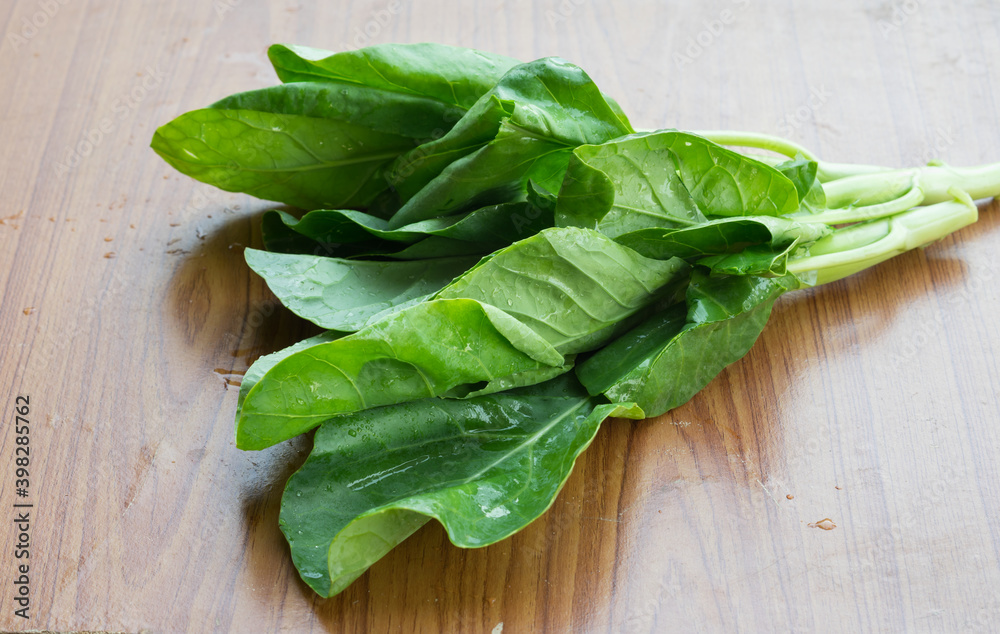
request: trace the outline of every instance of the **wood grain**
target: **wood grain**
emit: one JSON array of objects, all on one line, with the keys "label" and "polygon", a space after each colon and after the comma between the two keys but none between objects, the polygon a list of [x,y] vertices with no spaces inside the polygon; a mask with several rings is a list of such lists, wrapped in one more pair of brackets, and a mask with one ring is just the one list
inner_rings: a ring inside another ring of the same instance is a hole
[{"label": "wood grain", "polygon": [[[0,318],[2,430],[0,437],[0,507],[14,504],[12,407],[18,393],[31,397],[32,618],[13,616],[13,525],[0,515],[0,629],[190,632],[500,632],[581,632],[744,631],[995,631],[1000,628],[1000,355],[999,208],[981,206],[981,222],[940,243],[839,283],[782,299],[757,346],[689,403],[656,420],[607,422],[548,514],[512,539],[477,551],[453,548],[438,524],[426,526],[335,599],[318,600],[296,576],[276,523],[281,487],[309,449],[302,439],[259,453],[239,452],[232,441],[236,390],[226,384],[255,358],[313,332],[282,309],[242,261],[242,247],[259,244],[258,218],[266,203],[213,190],[176,174],[147,148],[155,126],[233,92],[272,84],[264,47],[277,40],[334,49],[384,41],[437,41],[486,49],[526,59],[557,54],[583,65],[630,113],[636,126],[784,132],[830,160],[914,166],[934,157],[959,165],[1000,161],[1000,10],[994,2],[713,2],[485,1],[473,3],[381,2],[214,1],[14,0],[0,4],[0,148]],[[828,517],[833,530],[809,527]]]}]

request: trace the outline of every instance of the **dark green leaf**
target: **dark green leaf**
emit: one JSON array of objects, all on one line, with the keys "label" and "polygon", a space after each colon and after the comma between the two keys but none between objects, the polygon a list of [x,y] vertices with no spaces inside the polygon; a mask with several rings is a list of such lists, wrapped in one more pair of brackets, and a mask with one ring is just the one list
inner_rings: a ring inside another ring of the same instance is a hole
[{"label": "dark green leaf", "polygon": [[800,155],[794,159],[777,164],[774,167],[788,178],[794,185],[800,200],[806,196],[816,181],[818,165],[815,161],[810,161]]},{"label": "dark green leaf", "polygon": [[765,325],[774,302],[781,294],[797,285],[792,277],[764,278],[753,276],[728,276],[710,277],[696,273],[688,289],[686,323],[682,323],[678,309],[662,312],[611,343],[577,367],[577,376],[592,394],[604,393],[612,401],[627,398],[637,403],[648,416],[657,416],[688,401],[728,365],[745,356]]},{"label": "dark green leaf", "polygon": [[449,128],[464,115],[465,110],[436,100],[399,92],[390,92],[365,86],[347,84],[305,82],[283,84],[258,90],[235,94],[217,102],[210,107],[218,109],[259,111],[342,121],[378,132],[424,140]]},{"label": "dark green leaf", "polygon": [[[413,244],[432,236],[482,245],[474,247],[472,252],[479,253],[510,244],[553,225],[552,205],[543,199],[536,198],[537,202],[525,201],[487,206],[466,214],[430,219],[392,230],[384,220],[361,212],[349,210],[313,210],[299,219],[284,211],[269,211],[264,215],[262,223],[263,242],[268,250],[289,253],[334,254],[338,252],[352,254],[368,251],[375,253],[392,253],[404,248],[392,243]],[[337,249],[344,244],[361,245],[356,249]],[[433,242],[420,250],[435,246]],[[436,240],[436,246],[440,247],[443,243]]]},{"label": "dark green leaf", "polygon": [[280,524],[291,546],[293,560],[303,580],[322,596],[331,596],[343,590],[365,570],[432,517],[442,523],[453,543],[462,547],[479,547],[494,543],[522,529],[548,509],[569,474],[578,455],[590,444],[602,420],[609,416],[642,417],[642,412],[630,404],[610,405],[588,396],[570,375],[528,388],[465,400],[428,399],[361,412],[331,420],[317,432],[312,453],[301,469],[289,480],[282,503]]},{"label": "dark green leaf", "polygon": [[432,235],[401,250],[387,252],[382,254],[385,257],[401,260],[420,260],[432,258],[467,256],[485,256],[492,250],[492,246],[481,243],[475,243]]},{"label": "dark green leaf", "polygon": [[784,247],[775,247],[764,245],[751,246],[737,253],[710,256],[698,261],[699,265],[710,268],[714,273],[736,275],[769,275],[780,276],[785,275],[787,268],[787,262],[792,253],[800,247],[794,242]]},{"label": "dark green leaf", "polygon": [[818,223],[800,223],[789,219],[764,216],[754,217],[722,218],[691,227],[679,229],[645,229],[618,236],[615,241],[649,258],[662,259],[678,257],[693,261],[706,256],[739,253],[752,245],[766,245],[780,251],[793,244],[808,244],[827,234],[830,230]]},{"label": "dark green leaf", "polygon": [[331,82],[360,85],[390,93],[398,93],[437,100],[444,104],[466,110],[495,85],[508,70],[518,64],[517,60],[503,56],[471,49],[432,43],[400,44],[390,43],[337,53],[307,47],[276,44],[269,47],[268,56],[282,82]]},{"label": "dark green leaf", "polygon": [[776,165],[775,169],[779,170],[794,183],[800,200],[800,208],[816,213],[826,208],[826,199],[825,192],[817,176],[818,164],[814,161],[807,160],[800,155],[796,158]]},{"label": "dark green leaf", "polygon": [[196,179],[228,191],[240,192],[305,208],[365,207],[388,186],[382,170],[401,153],[413,146],[413,140],[403,136],[386,134],[337,120],[315,118],[298,114],[284,114],[247,110],[204,109],[188,112],[158,129],[152,141],[152,148],[177,170]]},{"label": "dark green leaf", "polygon": [[400,228],[408,224],[486,206],[525,199],[527,182],[531,180],[550,184],[553,179],[560,179],[565,170],[570,153],[569,148],[562,143],[530,135],[504,122],[494,140],[471,154],[453,161],[437,176],[405,203],[389,222],[391,227]]}]

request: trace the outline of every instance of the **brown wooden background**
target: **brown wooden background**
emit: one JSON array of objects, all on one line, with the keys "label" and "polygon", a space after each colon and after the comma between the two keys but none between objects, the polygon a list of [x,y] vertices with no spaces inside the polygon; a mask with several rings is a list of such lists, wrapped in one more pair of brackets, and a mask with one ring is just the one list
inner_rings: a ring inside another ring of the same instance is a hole
[{"label": "brown wooden background", "polygon": [[[637,127],[728,128],[787,134],[829,159],[907,166],[938,157],[959,166],[1000,160],[1000,9],[995,2],[722,2],[478,1],[367,2],[243,1],[7,0],[0,5],[0,360],[0,509],[13,504],[13,400],[20,393],[32,398],[32,620],[12,616],[12,511],[0,511],[0,629],[147,631],[501,632],[505,632],[822,631],[995,631],[1000,629],[1000,263],[1000,208],[982,205],[981,222],[956,236],[846,281],[784,298],[757,347],[687,405],[654,421],[607,423],[549,513],[515,538],[475,552],[451,548],[440,526],[430,524],[333,600],[318,600],[297,577],[276,524],[280,489],[309,447],[302,439],[257,454],[234,449],[232,420],[237,394],[224,375],[241,373],[253,359],[311,332],[282,309],[242,262],[241,247],[258,244],[257,217],[267,203],[214,191],[175,173],[147,148],[155,126],[231,93],[275,83],[264,49],[276,40],[334,49],[385,41],[437,41],[486,49],[526,59],[557,54],[583,65],[623,105]],[[828,517],[835,529],[809,527]]]}]

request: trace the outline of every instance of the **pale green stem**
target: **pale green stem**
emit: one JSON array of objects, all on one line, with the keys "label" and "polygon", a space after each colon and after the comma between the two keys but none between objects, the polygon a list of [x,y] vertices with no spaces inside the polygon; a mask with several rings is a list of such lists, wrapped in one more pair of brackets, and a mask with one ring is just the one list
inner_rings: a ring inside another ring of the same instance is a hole
[{"label": "pale green stem", "polygon": [[698,131],[693,133],[706,138],[721,145],[761,149],[771,151],[792,158],[800,155],[807,160],[818,162],[817,175],[820,182],[824,183],[856,175],[883,172],[889,168],[877,166],[832,163],[819,160],[813,153],[804,147],[792,141],[778,137],[758,133],[735,131]]},{"label": "pale green stem", "polygon": [[835,208],[888,202],[917,187],[923,192],[923,203],[932,204],[950,200],[949,188],[955,187],[964,190],[975,200],[992,197],[1000,195],[1000,162],[977,167],[957,168],[941,164],[933,164],[923,167],[888,171],[883,173],[859,175],[835,181],[824,185],[828,207]]},{"label": "pale green stem", "polygon": [[875,219],[893,215],[919,205],[925,201],[925,194],[917,183],[918,177],[914,176],[910,187],[905,193],[889,201],[860,206],[834,207],[819,213],[811,213],[807,210],[789,216],[800,222],[821,223],[831,225],[852,223]]},{"label": "pale green stem", "polygon": [[787,271],[796,275],[805,286],[816,286],[844,278],[902,253],[938,240],[976,221],[978,217],[978,210],[968,193],[953,187],[951,193],[955,200],[912,209],[890,217],[857,224],[837,230],[816,242],[809,250],[809,255],[788,260]]}]

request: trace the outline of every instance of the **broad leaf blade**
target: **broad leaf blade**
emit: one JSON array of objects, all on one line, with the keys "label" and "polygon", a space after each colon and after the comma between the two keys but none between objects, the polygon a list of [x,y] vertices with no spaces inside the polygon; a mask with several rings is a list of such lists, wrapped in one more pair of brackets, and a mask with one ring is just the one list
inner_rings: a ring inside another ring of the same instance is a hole
[{"label": "broad leaf blade", "polygon": [[788,258],[800,247],[794,242],[784,247],[775,247],[764,245],[755,245],[737,253],[712,256],[699,260],[697,264],[710,268],[713,273],[732,275],[752,275],[781,276],[786,274]]},{"label": "broad leaf blade", "polygon": [[383,176],[383,169],[400,154],[413,146],[411,138],[377,132],[341,121],[298,115],[245,110],[210,109],[190,111],[158,129],[152,140],[152,148],[177,170],[196,179],[228,191],[239,192],[304,208],[365,207],[388,186]]},{"label": "broad leaf blade", "polygon": [[232,110],[245,110],[304,116],[342,121],[378,132],[424,140],[450,127],[465,113],[464,109],[417,95],[382,90],[369,87],[349,84],[303,82],[284,84],[232,95],[213,104],[210,108]]},{"label": "broad leaf blade", "polygon": [[817,177],[818,165],[815,161],[810,161],[800,156],[795,159],[778,164],[774,168],[780,171],[794,183],[800,200],[800,209],[812,213],[817,213],[826,209],[826,195],[821,183]]},{"label": "broad leaf blade", "polygon": [[331,82],[360,85],[390,93],[399,93],[437,100],[444,104],[467,110],[484,94],[491,89],[508,70],[519,63],[516,59],[477,50],[432,43],[401,44],[389,43],[336,53],[308,47],[276,44],[269,47],[268,56],[282,82]]},{"label": "broad leaf blade", "polygon": [[581,389],[571,375],[529,388],[465,400],[429,399],[371,410],[330,420],[316,434],[313,451],[303,467],[290,479],[282,502],[281,525],[291,547],[293,561],[305,581],[322,596],[336,595],[393,547],[432,517],[441,522],[453,543],[462,547],[480,547],[499,541],[522,529],[548,509],[568,476],[578,455],[590,444],[602,420],[609,416],[642,417],[642,412],[630,405],[604,405]]},{"label": "broad leaf blade", "polygon": [[267,282],[269,288],[287,308],[297,315],[329,330],[357,331],[412,302],[421,300],[438,291],[477,262],[478,257],[444,258],[414,261],[380,261],[346,260],[319,256],[272,253],[247,248],[244,254],[248,265]]},{"label": "broad leaf blade", "polygon": [[[529,200],[487,206],[465,214],[429,219],[390,230],[384,220],[362,212],[350,210],[314,210],[299,218],[280,210],[266,211],[262,221],[263,243],[269,251],[291,253],[356,255],[365,251],[375,254],[392,254],[405,247],[400,245],[417,243],[431,236],[480,245],[474,248],[475,253],[488,252],[553,226],[552,204],[538,197]],[[438,249],[443,242],[437,241],[431,245]],[[431,253],[430,257],[438,257],[443,253]]]},{"label": "broad leaf blade", "polygon": [[244,449],[262,449],[305,432],[334,415],[440,395],[460,385],[488,381],[542,367],[563,365],[564,357],[522,323],[499,310],[471,300],[437,300],[413,305],[351,335],[297,352],[277,363],[247,394],[237,415],[237,446]]},{"label": "broad leaf blade", "polygon": [[614,326],[656,301],[671,282],[687,273],[688,267],[679,259],[664,261],[645,258],[592,230],[567,227],[548,229],[497,252],[438,293],[439,298],[468,298],[497,307],[526,324],[562,353],[574,353],[596,348],[614,334]]},{"label": "broad leaf blade", "polygon": [[774,216],[792,212],[799,208],[799,200],[795,185],[779,170],[693,134],[675,131],[660,132],[668,138],[670,150],[677,156],[679,173],[683,182],[703,213],[708,216],[735,216],[758,215]]},{"label": "broad leaf blade", "polygon": [[266,373],[280,361],[297,352],[322,343],[327,343],[343,337],[344,333],[328,331],[301,341],[276,352],[262,356],[252,363],[250,367],[245,373],[241,382],[238,397],[238,410],[242,405],[248,392]]},{"label": "broad leaf blade", "polygon": [[561,226],[580,226],[595,228],[611,237],[650,227],[683,227],[705,222],[705,218],[678,175],[675,157],[671,150],[673,138],[669,133],[655,132],[631,135],[599,145],[585,145],[575,149],[560,192],[556,212],[556,223]]}]

